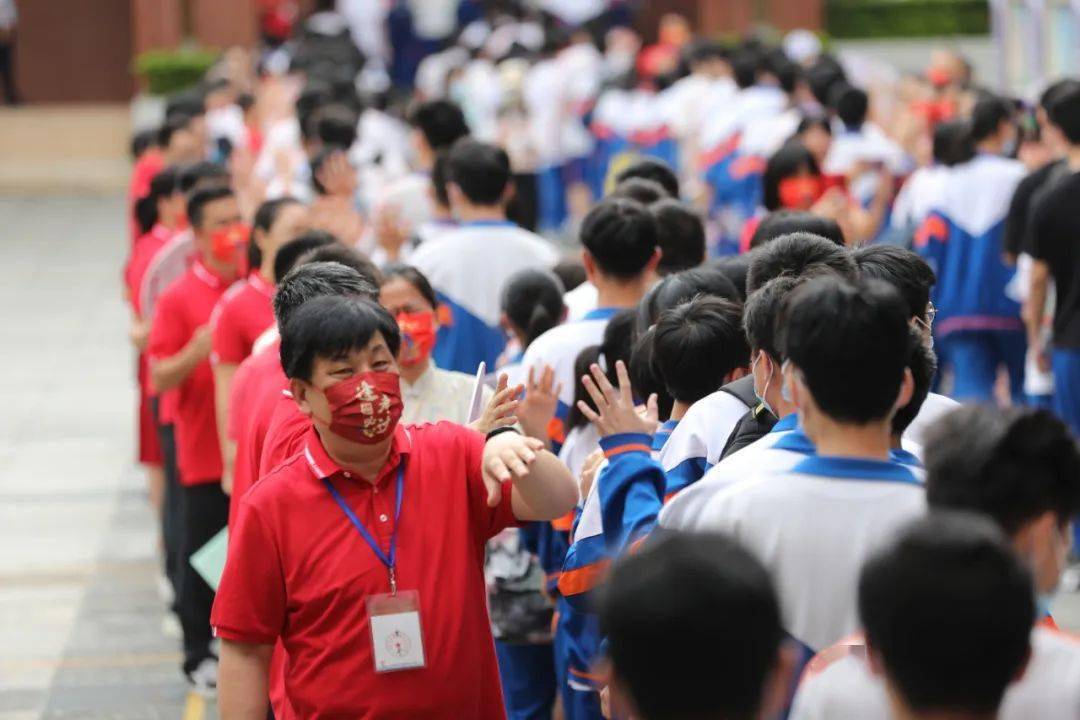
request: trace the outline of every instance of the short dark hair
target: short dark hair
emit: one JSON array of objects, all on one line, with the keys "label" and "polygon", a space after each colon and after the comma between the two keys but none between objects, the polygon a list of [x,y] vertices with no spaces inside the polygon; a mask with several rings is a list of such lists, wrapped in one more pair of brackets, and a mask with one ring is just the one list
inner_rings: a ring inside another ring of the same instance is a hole
[{"label": "short dark hair", "polygon": [[971,135],[975,142],[983,140],[996,132],[1001,123],[1012,119],[1014,111],[1014,106],[1004,98],[993,94],[988,94],[976,102],[971,114]]},{"label": "short dark hair", "polygon": [[325,245],[340,244],[334,236],[324,231],[316,230],[310,230],[283,244],[275,255],[274,268],[275,282],[280,283],[283,279],[296,265],[301,256],[314,249]]},{"label": "short dark hair", "polygon": [[147,128],[133,133],[130,143],[129,149],[133,160],[137,160],[148,150],[152,147],[158,145],[158,138],[160,134],[160,128]]},{"label": "short dark hair", "polygon": [[743,324],[750,352],[765,351],[775,362],[781,362],[785,359],[777,342],[776,335],[776,321],[780,316],[787,297],[806,280],[801,277],[781,276],[771,280],[753,293],[747,298],[743,311]]},{"label": "short dark hair", "polygon": [[551,270],[555,275],[561,281],[566,292],[572,291],[586,282],[587,278],[583,263],[579,255],[563,256]]},{"label": "short dark hair", "polygon": [[779,237],[796,232],[806,232],[826,238],[843,248],[846,244],[842,229],[836,221],[810,212],[788,209],[779,209],[771,212],[761,219],[751,238],[750,247],[755,248],[768,243]]},{"label": "short dark hair", "polygon": [[449,207],[450,203],[447,186],[448,182],[447,155],[447,151],[441,151],[435,158],[431,170],[430,179],[435,197],[438,203],[444,207]]},{"label": "short dark hair", "polygon": [[194,189],[187,199],[187,215],[193,228],[200,228],[204,219],[205,207],[209,204],[224,199],[234,197],[234,191],[227,185],[222,184]]},{"label": "short dark hair", "polygon": [[376,301],[379,289],[354,269],[335,262],[312,262],[297,266],[284,277],[278,285],[273,302],[275,318],[279,328],[285,326],[295,310],[308,300],[325,295],[365,297]]},{"label": "short dark hair", "polygon": [[1024,525],[1047,511],[1055,512],[1062,524],[1080,513],[1080,452],[1066,425],[1048,410],[1020,407],[995,408],[965,405],[949,413],[932,426],[925,452],[927,499],[931,507],[971,510],[987,514],[1011,536]]},{"label": "short dark hair", "polygon": [[934,160],[943,165],[949,167],[966,162],[974,157],[975,153],[974,141],[971,135],[971,124],[969,120],[963,119],[953,119],[938,123],[933,132],[932,151]]},{"label": "short dark hair", "polygon": [[166,99],[165,114],[166,119],[179,115],[198,116],[205,114],[205,100],[203,95],[197,88],[175,93]]},{"label": "short dark hair", "polygon": [[1080,144],[1080,88],[1074,87],[1056,97],[1048,112],[1051,121],[1060,128],[1070,144],[1075,145]]},{"label": "short dark hair", "polygon": [[[282,209],[291,204],[303,205],[298,199],[288,196],[263,201],[256,211],[253,222],[253,230],[260,230],[265,233],[270,231]],[[262,264],[262,252],[256,243],[252,232],[248,250],[249,267],[256,268]]]},{"label": "short dark hair", "polygon": [[561,322],[566,309],[563,297],[565,291],[562,281],[551,271],[536,269],[523,269],[506,280],[501,291],[501,309],[513,325],[525,335],[525,346],[528,347],[535,339]]},{"label": "short dark hair", "polygon": [[931,266],[916,253],[900,246],[879,244],[858,248],[851,253],[861,276],[880,280],[889,284],[899,292],[909,309],[909,317],[925,320],[932,290],[937,278]]},{"label": "short dark hair", "polygon": [[138,199],[135,204],[135,215],[142,233],[149,232],[159,220],[158,209],[157,205],[160,200],[180,192],[179,181],[179,170],[174,166],[169,166],[160,171],[151,180],[148,194],[142,198]]},{"label": "short dark hair", "polygon": [[633,200],[622,198],[606,198],[595,205],[583,219],[580,231],[581,243],[593,258],[602,272],[620,279],[632,279],[641,273],[655,253],[658,243],[658,230],[656,220],[645,206]]},{"label": "short dark hair", "polygon": [[311,114],[307,121],[312,127],[307,136],[317,137],[324,145],[346,150],[352,146],[357,138],[359,118],[354,110],[341,103],[331,103],[320,107]]},{"label": "short dark hair", "polygon": [[910,353],[911,336],[904,302],[894,288],[879,281],[865,279],[849,282],[834,275],[812,279],[789,295],[777,323],[778,345],[783,355],[797,366],[817,406],[824,413],[836,421],[863,424],[890,416],[896,400]]},{"label": "short dark hair", "polygon": [[854,278],[858,270],[848,250],[823,237],[806,232],[796,232],[782,236],[755,250],[747,278],[747,291],[752,293],[770,280],[781,275],[799,276],[810,270],[828,269],[846,278]]},{"label": "short dark hair", "polygon": [[168,148],[172,138],[177,132],[188,129],[195,116],[186,114],[176,114],[166,119],[158,130],[157,144],[163,148]]},{"label": "short dark hair", "polygon": [[655,359],[669,393],[676,400],[690,404],[717,390],[732,371],[746,366],[749,360],[749,351],[741,323],[742,306],[727,299],[711,297],[699,297],[661,313],[656,325],[653,343]]},{"label": "short dark hair", "polygon": [[869,105],[868,97],[865,91],[850,85],[845,84],[834,88],[830,91],[835,97],[831,104],[840,120],[848,129],[859,129],[865,121]]},{"label": "short dark hair", "polygon": [[618,184],[608,196],[610,198],[624,198],[633,200],[647,206],[662,199],[669,197],[661,184],[653,180],[641,177],[630,177]]},{"label": "short dark hair", "polygon": [[757,76],[762,63],[761,53],[740,48],[733,54],[731,63],[734,79],[739,89],[745,89],[754,85],[757,81]]},{"label": "short dark hair", "polygon": [[649,209],[655,218],[659,233],[658,242],[662,255],[657,268],[658,274],[665,275],[700,266],[706,259],[706,237],[704,224],[700,215],[683,202],[673,199],[662,199],[650,205]]},{"label": "short dark hair", "polygon": [[466,137],[459,140],[452,146],[447,157],[447,167],[448,179],[459,187],[469,201],[475,204],[488,206],[500,204],[511,178],[511,170],[507,153],[499,147]]},{"label": "short dark hair", "polygon": [[469,134],[469,130],[464,114],[459,106],[449,100],[432,100],[417,104],[409,114],[408,121],[411,126],[419,130],[430,148],[436,152],[449,148],[459,139]]},{"label": "short dark hair", "polygon": [[281,330],[280,356],[282,368],[288,378],[310,380],[315,359],[319,357],[335,357],[366,346],[377,332],[382,335],[392,355],[397,356],[400,348],[400,333],[395,320],[377,302],[358,296],[335,296],[325,295],[310,299],[294,311]]},{"label": "short dark hair", "polygon": [[639,311],[644,311],[647,315],[645,326],[656,324],[660,314],[699,296],[716,297],[725,299],[741,304],[741,298],[735,286],[725,274],[709,267],[697,267],[668,276],[653,288],[639,306]]},{"label": "short dark hair", "polygon": [[1050,108],[1056,100],[1064,94],[1080,89],[1080,81],[1074,78],[1063,78],[1047,85],[1038,98],[1038,104],[1045,112],[1049,113]]},{"label": "short dark hair", "polygon": [[660,185],[671,198],[676,199],[680,198],[680,186],[678,176],[667,163],[657,158],[647,157],[642,157],[620,171],[615,177],[615,183],[617,187],[630,178],[641,178],[654,181]]},{"label": "short dark hair", "polygon": [[871,650],[880,654],[887,677],[902,697],[905,704],[918,712],[944,710],[995,714],[1009,684],[1023,668],[1030,651],[1030,633],[1036,613],[1032,578],[998,529],[984,518],[957,513],[934,513],[908,527],[890,546],[872,556],[862,569],[858,590],[859,611]]},{"label": "short dark hair", "polygon": [[230,173],[223,165],[207,161],[200,161],[182,167],[180,171],[180,183],[181,191],[187,194],[197,186],[209,184],[228,184],[230,177]]},{"label": "short dark hair", "polygon": [[375,264],[361,251],[338,242],[317,245],[305,251],[297,260],[297,265],[315,262],[333,262],[341,264],[356,270],[373,286],[378,289],[383,281],[383,274]]},{"label": "short dark hair", "polygon": [[400,263],[395,263],[385,266],[382,271],[384,283],[392,279],[398,278],[403,280],[415,288],[428,303],[435,309],[440,305],[435,291],[427,277],[414,266]]},{"label": "short dark hair", "polygon": [[724,275],[731,282],[738,292],[740,299],[744,301],[748,295],[747,288],[747,279],[750,265],[756,253],[752,250],[738,255],[729,255],[707,261],[703,267]]},{"label": "short dark hair", "polygon": [[766,210],[772,211],[782,208],[779,187],[780,183],[785,179],[796,176],[800,171],[806,171],[815,176],[821,176],[821,171],[815,158],[799,139],[791,139],[767,159],[762,178],[763,197],[762,202]]},{"label": "short dark hair", "polygon": [[[688,534],[668,532],[645,543],[640,551],[620,557],[600,592],[599,613],[602,634],[607,637],[609,655],[616,675],[625,682],[637,710],[646,718],[679,719],[713,717],[748,718],[757,716],[769,674],[774,670],[783,638],[779,601],[769,573],[755,557],[728,537],[716,534]],[[706,663],[680,663],[670,661],[688,639],[705,647],[724,647]]]},{"label": "short dark hair", "polygon": [[918,415],[931,389],[937,370],[937,355],[923,340],[919,329],[911,328],[909,332],[912,336],[910,355],[908,365],[912,375],[913,385],[912,397],[907,404],[896,411],[892,421],[892,433],[899,436],[905,432]]}]

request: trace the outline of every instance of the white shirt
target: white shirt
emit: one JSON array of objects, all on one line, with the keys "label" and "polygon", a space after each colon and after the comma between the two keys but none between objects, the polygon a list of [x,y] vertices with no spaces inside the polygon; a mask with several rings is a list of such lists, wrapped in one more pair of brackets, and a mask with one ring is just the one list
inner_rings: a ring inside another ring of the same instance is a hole
[{"label": "white shirt", "polygon": [[673,432],[661,451],[659,459],[665,472],[669,472],[688,460],[703,458],[709,466],[717,464],[729,437],[738,422],[750,409],[729,392],[718,390],[693,404]]},{"label": "white shirt", "polygon": [[[415,424],[435,422],[444,420],[460,424],[467,424],[470,403],[475,384],[475,377],[462,373],[438,369],[432,361],[428,369],[411,385],[402,378],[401,383],[402,396],[404,405],[401,422],[405,424]],[[485,386],[483,393],[484,407],[493,395],[493,390]]]},{"label": "white shirt", "polygon": [[558,455],[559,459],[567,466],[575,480],[578,481],[585,461],[591,453],[599,448],[599,433],[593,424],[587,424],[573,428],[567,435]]},{"label": "white shirt", "polygon": [[699,515],[698,529],[730,534],[764,563],[775,580],[787,632],[812,652],[822,650],[859,629],[856,592],[859,572],[868,556],[889,540],[901,525],[926,513],[925,491],[918,476],[910,468],[891,462],[812,456],[799,461],[789,472],[762,474],[734,484],[711,498]]},{"label": "white shirt", "polygon": [[960,407],[960,403],[948,397],[934,393],[929,393],[915,418],[904,433],[902,438],[906,442],[911,442],[920,447],[925,447],[932,438],[928,435],[928,429],[932,427],[936,421],[952,410]]},{"label": "white shirt", "polygon": [[577,357],[584,349],[601,344],[609,319],[616,313],[617,309],[595,309],[581,320],[569,322],[550,329],[531,343],[525,353],[521,363],[526,374],[531,367],[538,378],[545,366],[550,366],[554,371],[556,383],[561,385],[559,400],[564,406],[570,406],[573,400],[578,378],[574,377],[574,367]]},{"label": "white shirt", "polygon": [[564,294],[564,303],[567,308],[567,321],[581,320],[586,314],[598,306],[598,289],[590,281],[586,281]]},{"label": "white shirt", "polygon": [[[1021,679],[1008,688],[999,712],[999,720],[1077,720],[1080,716],[1080,642],[1060,632],[1037,626],[1032,633],[1032,657]],[[791,720],[887,720],[891,717],[884,683],[881,677],[871,672],[862,654],[847,653],[813,674],[807,674],[799,687],[790,716]]]}]

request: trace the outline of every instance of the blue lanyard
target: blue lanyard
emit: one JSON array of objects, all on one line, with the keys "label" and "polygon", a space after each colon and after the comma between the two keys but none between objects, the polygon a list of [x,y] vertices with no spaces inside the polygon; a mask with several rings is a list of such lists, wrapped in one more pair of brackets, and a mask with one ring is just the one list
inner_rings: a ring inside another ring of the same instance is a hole
[{"label": "blue lanyard", "polygon": [[397,477],[394,525],[388,553],[384,553],[380,546],[346,502],[344,498],[331,482],[329,478],[323,478],[324,483],[333,498],[362,537],[382,563],[388,568],[391,590],[391,594],[396,594],[396,576],[395,572],[396,558],[396,542],[402,505],[404,473],[404,459],[399,466]]}]

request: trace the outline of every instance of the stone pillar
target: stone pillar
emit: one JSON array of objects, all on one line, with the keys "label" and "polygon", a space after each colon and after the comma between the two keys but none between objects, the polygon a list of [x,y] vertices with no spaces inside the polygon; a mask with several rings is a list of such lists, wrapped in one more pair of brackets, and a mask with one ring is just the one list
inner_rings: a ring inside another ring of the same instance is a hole
[{"label": "stone pillar", "polygon": [[212,48],[226,48],[236,45],[248,47],[254,46],[258,40],[257,11],[254,0],[190,0],[192,21],[194,34],[201,46]]}]

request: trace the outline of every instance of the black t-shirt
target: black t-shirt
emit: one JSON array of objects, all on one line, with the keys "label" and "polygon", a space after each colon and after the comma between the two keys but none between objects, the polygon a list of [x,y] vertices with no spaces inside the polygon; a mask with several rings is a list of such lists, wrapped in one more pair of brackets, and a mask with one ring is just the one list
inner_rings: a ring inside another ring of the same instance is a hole
[{"label": "black t-shirt", "polygon": [[1056,308],[1054,320],[1054,346],[1061,348],[1080,348],[1080,173],[1073,173],[1056,182],[1037,198],[1032,209],[1032,256],[1048,264],[1056,287]]},{"label": "black t-shirt", "polygon": [[1012,198],[1005,222],[1004,230],[1003,249],[1014,255],[1019,255],[1021,251],[1030,253],[1029,224],[1029,212],[1033,205],[1034,193],[1044,185],[1056,166],[1064,163],[1062,161],[1048,163],[1027,175],[1017,186]]}]

